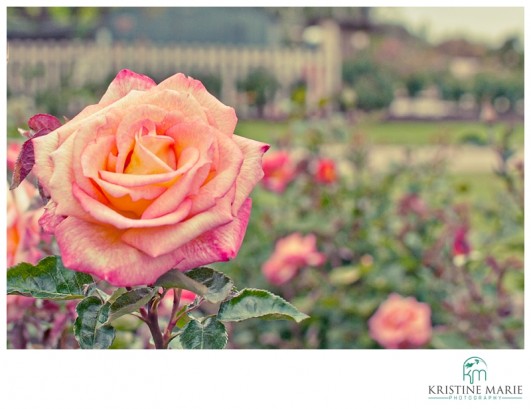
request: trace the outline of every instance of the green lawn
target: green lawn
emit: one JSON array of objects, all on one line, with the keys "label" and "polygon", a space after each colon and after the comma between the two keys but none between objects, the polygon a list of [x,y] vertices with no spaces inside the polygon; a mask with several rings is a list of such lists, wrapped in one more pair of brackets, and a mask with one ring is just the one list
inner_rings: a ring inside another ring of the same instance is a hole
[{"label": "green lawn", "polygon": [[[486,143],[488,139],[488,129],[484,124],[476,122],[469,122],[455,121],[445,122],[395,122],[361,123],[357,128],[366,135],[368,139],[374,143],[391,144],[422,145],[437,143],[463,143],[467,141],[473,142]],[[523,146],[524,136],[524,130],[523,123],[520,123],[515,126],[514,135],[514,142],[519,146]],[[507,124],[497,124],[494,128],[494,135],[499,136],[506,128]]]},{"label": "green lawn", "polygon": [[[488,140],[487,128],[484,124],[476,122],[453,121],[435,122],[401,122],[363,122],[351,127],[352,132],[361,132],[369,142],[377,144],[393,144],[418,146],[439,143],[462,143],[468,140],[472,142],[484,143]],[[259,120],[242,121],[237,125],[236,133],[272,144],[284,133],[288,131],[290,125],[286,122],[275,122]],[[514,142],[516,146],[523,146],[524,140],[524,127],[522,122],[515,125]],[[507,125],[499,124],[493,129],[498,137]]]}]

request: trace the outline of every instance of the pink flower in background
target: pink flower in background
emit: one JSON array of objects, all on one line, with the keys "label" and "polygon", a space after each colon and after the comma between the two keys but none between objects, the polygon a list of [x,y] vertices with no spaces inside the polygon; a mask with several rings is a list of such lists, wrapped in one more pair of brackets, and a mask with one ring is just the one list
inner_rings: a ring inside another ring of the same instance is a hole
[{"label": "pink flower in background", "polygon": [[299,269],[308,266],[318,266],[326,260],[324,254],[317,252],[316,245],[316,237],[312,234],[303,237],[300,233],[294,233],[277,241],[274,252],[261,268],[268,281],[275,285],[279,286],[291,280],[297,273]]},{"label": "pink flower in background", "polygon": [[286,151],[279,151],[275,152],[272,152],[264,156],[263,161],[263,165],[264,177],[262,181],[264,187],[276,193],[282,193],[290,182],[294,179],[296,172],[296,165],[291,155]]},{"label": "pink flower in background", "polygon": [[37,190],[32,184],[27,181],[23,181],[17,189],[7,191],[7,263],[8,267],[12,266],[21,262],[37,263],[43,255],[38,246],[43,237],[38,221],[44,212],[43,208],[32,209],[33,202],[38,196]]},{"label": "pink flower in background", "polygon": [[[161,310],[161,314],[170,315],[173,305],[174,290],[172,289],[167,292],[160,304]],[[196,299],[196,294],[188,290],[183,289],[181,292],[179,307],[192,303]]]},{"label": "pink flower in background", "polygon": [[331,159],[322,158],[318,160],[316,169],[315,178],[316,182],[323,184],[331,184],[337,181],[337,175],[336,166],[335,162]]},{"label": "pink flower in background", "polygon": [[419,347],[425,344],[430,340],[432,331],[431,324],[431,310],[428,304],[422,303],[411,297],[405,298],[395,293],[393,293],[381,304],[376,312],[368,321],[370,336],[381,345],[386,348],[394,349],[399,348],[410,348]]},{"label": "pink flower in background", "polygon": [[24,315],[27,309],[31,307],[35,303],[35,298],[18,295],[7,295],[6,300],[7,304],[6,317],[7,323],[14,322],[20,320]]},{"label": "pink flower in background", "polygon": [[8,171],[13,172],[16,161],[22,146],[21,143],[17,142],[9,142],[7,146],[7,167]]},{"label": "pink flower in background", "polygon": [[427,215],[428,211],[426,204],[422,198],[415,193],[409,193],[404,196],[399,200],[398,205],[398,214],[402,216],[406,216],[410,214],[415,215],[419,217],[424,217]]},{"label": "pink flower in background", "polygon": [[151,284],[169,269],[176,268],[183,271],[214,262],[230,260],[237,254],[246,230],[251,208],[250,192],[263,176],[261,157],[270,146],[232,134],[238,121],[233,108],[224,105],[209,93],[200,82],[179,73],[156,85],[151,78],[123,69],[112,82],[99,103],[88,107],[70,121],[47,134],[31,139],[35,153],[34,171],[45,191],[52,197],[42,226],[47,230],[53,230],[66,267],[91,274],[118,286]]},{"label": "pink flower in background", "polygon": [[468,229],[464,227],[460,227],[454,232],[453,249],[453,256],[468,256],[471,251],[471,247],[468,241],[467,235]]},{"label": "pink flower in background", "polygon": [[[32,184],[27,181],[23,181],[17,190],[7,190],[7,215],[6,219],[7,229],[7,266],[10,267],[22,262],[37,263],[43,255],[38,246],[41,239],[41,230],[38,222],[39,218],[44,212],[44,208],[33,209],[31,208],[33,200],[38,196],[36,188]],[[7,323],[19,320],[23,316],[26,309],[33,305],[35,300],[30,297],[15,295],[7,295]]]}]

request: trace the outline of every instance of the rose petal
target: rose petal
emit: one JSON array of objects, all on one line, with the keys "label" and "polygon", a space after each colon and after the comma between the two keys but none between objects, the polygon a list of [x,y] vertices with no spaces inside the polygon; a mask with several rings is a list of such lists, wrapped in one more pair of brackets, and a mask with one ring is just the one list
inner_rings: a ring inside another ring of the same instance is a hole
[{"label": "rose petal", "polygon": [[[130,158],[129,162],[124,169],[124,173],[129,174],[158,174],[170,172],[174,170],[164,161],[148,148],[144,142],[144,139],[150,139],[136,136],[135,139],[135,144],[132,153],[129,157]],[[173,141],[171,138],[167,138],[167,142],[173,145]],[[172,162],[175,163],[175,155]],[[168,146],[166,146],[167,150]]]},{"label": "rose petal", "polygon": [[[161,174],[146,175],[124,174],[100,170],[98,175],[105,181],[125,187],[138,187],[156,184],[166,186],[173,181],[179,176],[189,171],[193,166],[197,164],[200,155],[196,149],[191,148],[185,152],[186,159],[182,165],[176,170]],[[181,154],[181,159],[184,157]]]},{"label": "rose petal", "polygon": [[249,195],[254,187],[262,178],[264,174],[262,167],[262,157],[269,148],[270,146],[261,142],[256,141],[241,137],[237,135],[233,135],[233,141],[238,145],[242,152],[244,157],[243,163],[237,178],[236,183],[237,188],[235,200],[233,204],[233,214],[237,214],[242,204]]},{"label": "rose petal", "polygon": [[[114,170],[119,173],[123,173],[129,156],[135,145],[135,138],[142,128],[155,129],[158,122],[163,121],[167,114],[166,111],[154,105],[143,104],[139,106],[134,105],[127,109],[125,115],[118,119],[118,125],[116,131],[112,134],[115,135],[117,154],[117,161]],[[125,104],[128,98],[123,100]]]},{"label": "rose petal", "polygon": [[149,284],[153,284],[157,278],[175,266],[182,256],[174,252],[153,258],[121,241],[120,237],[121,232],[111,227],[88,223],[77,218],[69,217],[62,222],[55,230],[56,237],[60,248],[64,265],[68,268],[92,274],[116,286],[129,286]]},{"label": "rose petal", "polygon": [[165,80],[158,85],[157,89],[171,89],[179,91],[184,91],[191,94],[199,103],[203,108],[208,118],[208,122],[227,135],[232,135],[237,123],[237,118],[234,109],[225,105],[209,93],[201,82],[196,80],[181,73],[179,73]]},{"label": "rose petal", "polygon": [[155,218],[171,212],[186,198],[196,194],[200,186],[206,178],[211,165],[203,160],[198,162],[192,169],[187,172],[174,184],[170,187],[148,206],[145,210],[142,217],[145,218]]},{"label": "rose petal", "polygon": [[142,104],[147,104],[158,107],[171,114],[162,122],[157,130],[160,133],[166,126],[166,129],[178,123],[187,122],[200,122],[205,124],[209,124],[207,115],[204,109],[197,100],[191,98],[188,92],[181,90],[164,89],[159,86],[146,94],[142,97]]},{"label": "rose petal", "polygon": [[219,133],[217,140],[218,144],[219,157],[224,158],[217,163],[214,163],[209,176],[210,180],[201,187],[198,193],[194,198],[194,202],[191,213],[196,214],[212,207],[217,199],[225,195],[235,184],[243,162],[243,155],[237,144],[223,134]]},{"label": "rose petal", "polygon": [[87,194],[74,183],[72,191],[75,197],[78,201],[83,209],[96,220],[101,223],[105,223],[118,229],[141,228],[164,226],[170,224],[176,224],[188,216],[191,206],[191,200],[185,200],[172,212],[157,218],[145,219],[135,219],[126,217],[114,210],[110,207],[95,200]]},{"label": "rose petal", "polygon": [[130,212],[134,213],[133,218],[141,218],[145,209],[151,205],[152,201],[161,195],[166,189],[165,187],[155,185],[143,186],[136,188],[125,187],[118,185],[112,184],[98,178],[95,182],[98,186],[100,186],[105,197],[105,201],[110,203],[114,208],[120,212]]},{"label": "rose petal", "polygon": [[247,199],[241,206],[236,218],[231,222],[216,229],[208,231],[190,242],[179,248],[177,254],[182,255],[182,261],[175,266],[178,270],[185,271],[197,267],[216,262],[223,261],[227,261],[235,257],[241,246],[249,220],[251,208],[251,199]]},{"label": "rose petal", "polygon": [[50,200],[46,206],[44,214],[39,218],[39,224],[45,233],[53,234],[55,232],[55,228],[66,218],[63,216],[57,216],[55,211],[56,209],[56,204],[54,201]]},{"label": "rose petal", "polygon": [[53,132],[43,137],[36,138],[31,140],[34,146],[35,164],[32,170],[35,175],[39,180],[44,189],[49,192],[49,181],[53,173],[54,167],[53,162],[50,156],[57,148],[59,145],[59,136],[57,132]]},{"label": "rose petal", "polygon": [[153,257],[157,257],[170,252],[182,246],[206,232],[224,225],[232,221],[231,206],[234,196],[233,192],[218,200],[215,207],[172,226],[163,226],[159,228],[151,229],[130,229],[123,234],[122,239],[124,242],[140,250]]},{"label": "rose petal", "polygon": [[136,73],[127,69],[122,69],[117,75],[110,85],[100,101],[100,104],[109,104],[118,100],[126,96],[131,90],[145,91],[157,85],[152,79],[144,75]]},{"label": "rose petal", "polygon": [[81,160],[73,163],[74,171],[74,178],[76,183],[87,193],[97,200],[107,202],[101,191],[92,183],[99,178],[99,169],[106,168],[108,153],[111,151],[115,144],[114,138],[112,134],[103,133],[105,134],[99,137],[94,141],[87,144],[80,157]]},{"label": "rose petal", "polygon": [[55,213],[59,216],[74,216],[89,221],[94,221],[81,207],[79,203],[73,194],[72,187],[75,183],[71,152],[74,144],[76,135],[74,134],[69,138],[56,150],[50,154],[50,158],[53,164],[55,169],[49,182],[49,191],[51,195],[51,199],[57,203]]}]

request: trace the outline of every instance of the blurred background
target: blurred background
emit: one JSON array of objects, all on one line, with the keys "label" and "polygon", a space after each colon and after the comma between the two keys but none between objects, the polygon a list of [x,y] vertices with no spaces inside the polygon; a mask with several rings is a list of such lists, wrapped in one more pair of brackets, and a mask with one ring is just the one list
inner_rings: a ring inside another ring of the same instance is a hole
[{"label": "blurred background", "polygon": [[[253,214],[242,249],[235,260],[218,266],[240,286],[266,288],[283,296],[313,318],[301,324],[250,322],[234,326],[229,348],[354,348],[409,347],[448,348],[523,348],[523,241],[524,51],[523,8],[375,8],[371,7],[267,8],[122,8],[12,7],[7,9],[8,62],[7,71],[7,109],[8,143],[17,143],[18,131],[38,111],[71,118],[85,106],[97,102],[118,71],[126,67],[159,81],[179,71],[201,80],[210,92],[237,111],[239,122],[236,133],[272,144],[264,160],[265,180],[254,193]],[[430,306],[429,336],[419,342],[402,329],[416,319],[395,310],[386,321],[399,341],[383,341],[376,319],[392,293]],[[126,325],[116,348],[132,342],[135,329]]]}]

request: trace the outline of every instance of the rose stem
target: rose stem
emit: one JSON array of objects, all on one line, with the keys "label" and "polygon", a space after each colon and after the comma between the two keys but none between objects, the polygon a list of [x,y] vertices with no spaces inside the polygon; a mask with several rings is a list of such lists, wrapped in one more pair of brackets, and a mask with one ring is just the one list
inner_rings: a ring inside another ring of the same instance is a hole
[{"label": "rose stem", "polygon": [[148,311],[145,317],[144,317],[152,335],[152,336],[156,349],[165,349],[164,341],[158,321],[158,304],[160,300],[157,296],[148,303]]},{"label": "rose stem", "polygon": [[166,349],[171,339],[171,334],[178,320],[177,314],[180,302],[182,291],[182,289],[174,289],[173,294],[173,304],[169,322],[166,328],[164,335],[164,342]]}]

